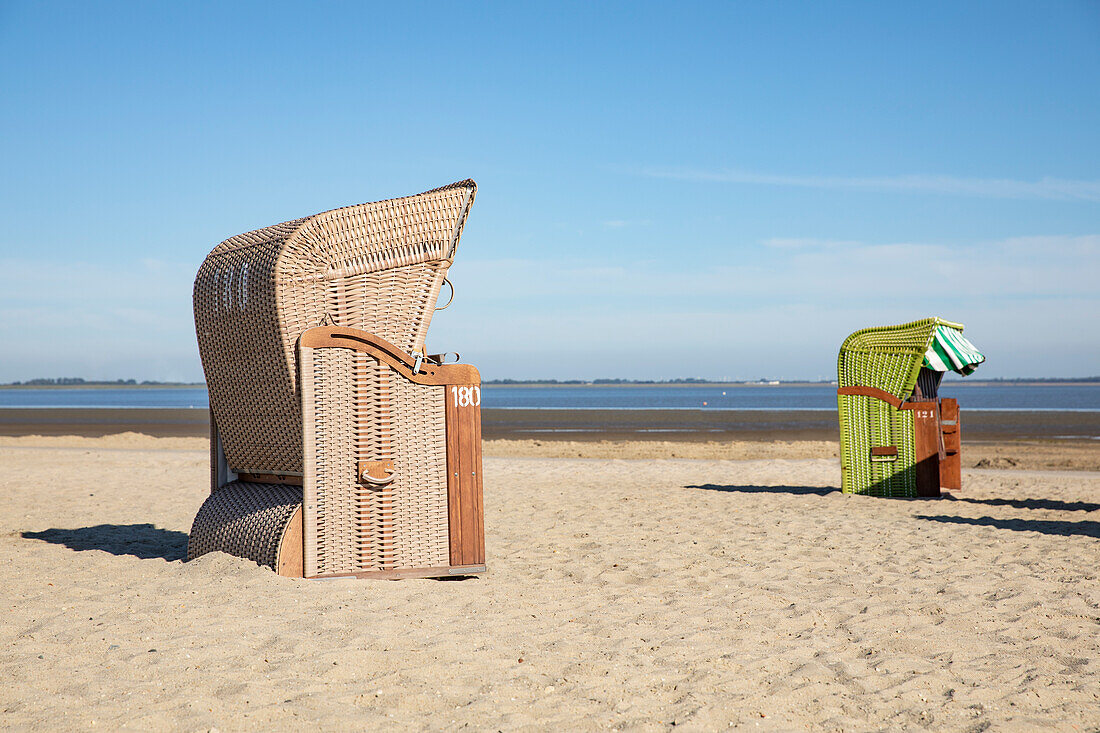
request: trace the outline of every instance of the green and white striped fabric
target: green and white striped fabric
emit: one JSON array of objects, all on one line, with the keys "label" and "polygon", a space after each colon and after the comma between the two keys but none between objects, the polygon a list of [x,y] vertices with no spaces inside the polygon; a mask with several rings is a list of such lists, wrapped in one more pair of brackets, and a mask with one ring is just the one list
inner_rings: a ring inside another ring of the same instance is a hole
[{"label": "green and white striped fabric", "polygon": [[930,346],[924,356],[923,366],[939,372],[955,371],[965,376],[970,374],[985,360],[985,356],[957,330],[942,326],[936,326]]}]

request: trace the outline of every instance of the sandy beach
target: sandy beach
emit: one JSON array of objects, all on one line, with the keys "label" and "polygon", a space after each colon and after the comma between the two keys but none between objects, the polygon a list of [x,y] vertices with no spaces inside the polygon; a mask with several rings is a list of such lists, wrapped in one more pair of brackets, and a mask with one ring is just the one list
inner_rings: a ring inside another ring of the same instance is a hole
[{"label": "sandy beach", "polygon": [[0,726],[11,729],[259,730],[312,727],[669,729],[836,730],[924,729],[941,730],[1092,730],[1100,726],[1100,472],[967,469],[963,492],[938,500],[885,500],[841,495],[835,457],[806,455],[830,445],[772,445],[773,456],[746,458],[756,449],[731,444],[722,458],[660,458],[604,443],[576,444],[633,457],[552,457],[536,444],[488,442],[485,474],[488,575],[464,581],[306,581],[285,579],[245,561],[217,553],[183,564],[189,522],[206,494],[207,444],[202,438],[154,438],[134,434],[99,438],[0,437],[0,540],[6,621],[0,628]]},{"label": "sandy beach", "polygon": [[781,731],[821,733],[1100,733],[1100,37],[1100,3],[787,3],[731,2],[306,3],[0,2],[0,162],[0,733],[418,731]]}]

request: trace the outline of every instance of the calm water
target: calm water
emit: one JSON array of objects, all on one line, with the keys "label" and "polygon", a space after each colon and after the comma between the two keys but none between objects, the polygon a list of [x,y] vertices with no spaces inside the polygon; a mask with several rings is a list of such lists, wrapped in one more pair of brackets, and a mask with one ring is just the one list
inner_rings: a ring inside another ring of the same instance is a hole
[{"label": "calm water", "polygon": [[[643,386],[538,387],[489,385],[483,388],[483,407],[510,409],[708,409],[731,410],[832,410],[836,408],[835,386],[823,385],[801,386],[763,386],[687,387]],[[20,389],[0,389],[0,408],[208,408],[206,388],[193,388]],[[1012,385],[972,386],[956,380],[941,385],[941,396],[957,397],[967,410],[1007,410],[1100,411],[1100,385]]]}]

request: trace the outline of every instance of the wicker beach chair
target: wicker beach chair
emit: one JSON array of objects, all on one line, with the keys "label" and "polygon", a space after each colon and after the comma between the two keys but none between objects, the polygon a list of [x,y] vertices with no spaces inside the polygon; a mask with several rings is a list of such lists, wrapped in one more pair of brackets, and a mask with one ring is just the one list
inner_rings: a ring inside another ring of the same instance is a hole
[{"label": "wicker beach chair", "polygon": [[843,492],[891,497],[939,497],[941,488],[961,489],[961,430],[957,400],[937,397],[938,387],[944,372],[949,369],[968,375],[984,358],[961,334],[964,326],[935,318],[895,326],[868,328],[853,333],[842,343],[838,363],[838,398]]},{"label": "wicker beach chair", "polygon": [[425,355],[425,336],[477,188],[468,180],[414,196],[341,208],[233,237],[216,246],[200,267],[193,289],[196,329],[211,405],[211,493],[196,516],[189,539],[188,559],[218,550],[255,561],[288,576],[432,577],[475,574],[485,570],[481,474],[480,377],[473,365],[443,364],[442,357]]}]

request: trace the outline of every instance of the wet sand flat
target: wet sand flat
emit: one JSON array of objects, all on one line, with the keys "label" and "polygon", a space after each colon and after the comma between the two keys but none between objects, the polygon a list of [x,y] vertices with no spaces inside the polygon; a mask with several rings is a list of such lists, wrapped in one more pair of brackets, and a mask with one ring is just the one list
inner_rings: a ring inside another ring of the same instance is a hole
[{"label": "wet sand flat", "polygon": [[21,436],[25,435],[97,437],[132,432],[158,437],[207,437],[209,433],[209,411],[205,409],[130,408],[126,409],[104,408],[1,408],[0,413],[0,436]]},{"label": "wet sand flat", "polygon": [[[607,410],[483,409],[482,414],[485,439],[595,440],[700,441],[836,441],[838,437],[837,412],[828,410],[769,411],[765,410]],[[0,436],[36,435],[71,435],[100,436],[126,432],[136,432],[159,437],[205,437],[209,434],[207,409],[53,409],[4,408],[0,410]],[[962,421],[965,440],[1006,441],[1029,439],[1087,440],[1100,438],[1100,412],[966,412],[964,404]]]},{"label": "wet sand flat", "polygon": [[206,441],[117,436],[106,438],[5,438],[0,443],[0,553],[5,621],[0,627],[0,722],[11,729],[251,730],[320,728],[478,728],[843,730],[894,729],[971,730],[1093,729],[1100,725],[1100,473],[966,470],[964,491],[940,500],[885,500],[839,494],[836,459],[685,460],[488,457],[485,463],[489,574],[466,581],[308,581],[287,579],[222,553],[182,563],[190,521],[208,490]]}]

